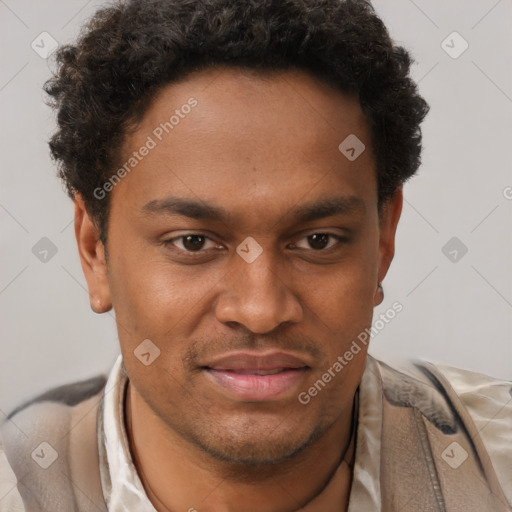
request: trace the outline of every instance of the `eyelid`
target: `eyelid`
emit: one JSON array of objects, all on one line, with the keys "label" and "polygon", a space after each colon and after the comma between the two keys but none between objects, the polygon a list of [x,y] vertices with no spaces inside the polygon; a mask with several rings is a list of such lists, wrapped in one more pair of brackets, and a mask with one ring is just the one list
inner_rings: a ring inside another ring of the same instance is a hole
[{"label": "eyelid", "polygon": [[202,248],[197,251],[191,251],[177,247],[174,245],[174,241],[186,238],[188,236],[196,236],[201,237],[216,244],[216,245],[220,245],[218,243],[205,233],[201,232],[198,233],[194,232],[185,232],[182,234],[178,235],[171,238],[166,238],[161,242],[166,246],[173,246],[177,250],[182,253],[189,254],[201,254],[205,253],[207,249]]},{"label": "eyelid", "polygon": [[323,234],[335,239],[337,243],[324,249],[317,250],[308,248],[297,247],[297,242],[294,242],[292,245],[300,249],[313,251],[317,253],[326,252],[337,247],[338,246],[348,241],[348,237],[335,233],[328,231],[317,230],[304,235],[298,238],[298,242],[302,240],[316,234]]}]

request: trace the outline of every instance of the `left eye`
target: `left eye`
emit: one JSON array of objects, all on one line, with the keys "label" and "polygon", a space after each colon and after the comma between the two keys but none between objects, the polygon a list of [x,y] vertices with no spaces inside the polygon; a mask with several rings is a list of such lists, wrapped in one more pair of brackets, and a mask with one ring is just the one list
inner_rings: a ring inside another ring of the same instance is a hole
[{"label": "left eye", "polygon": [[198,252],[205,247],[207,241],[209,240],[213,246],[216,246],[215,242],[204,235],[200,234],[187,234],[163,242],[167,245],[172,244],[179,248],[188,252]]},{"label": "left eye", "polygon": [[[301,240],[306,240],[310,247],[301,247],[298,243],[293,245],[300,248],[311,249],[318,251],[328,249],[341,242],[345,239],[343,237],[329,233],[315,233],[302,238]],[[334,241],[334,243],[330,244],[329,241]]]}]

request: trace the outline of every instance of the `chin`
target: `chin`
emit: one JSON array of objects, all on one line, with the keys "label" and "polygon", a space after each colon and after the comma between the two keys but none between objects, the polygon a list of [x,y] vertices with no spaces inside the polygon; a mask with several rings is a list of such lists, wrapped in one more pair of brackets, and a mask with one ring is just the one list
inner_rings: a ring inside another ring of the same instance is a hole
[{"label": "chin", "polygon": [[312,430],[300,432],[296,430],[289,431],[274,428],[273,432],[268,428],[262,429],[249,428],[234,432],[228,428],[223,429],[222,435],[211,430],[207,432],[193,434],[193,442],[206,453],[215,459],[237,466],[258,468],[262,469],[280,464],[293,459],[323,435],[326,429],[318,427]]}]

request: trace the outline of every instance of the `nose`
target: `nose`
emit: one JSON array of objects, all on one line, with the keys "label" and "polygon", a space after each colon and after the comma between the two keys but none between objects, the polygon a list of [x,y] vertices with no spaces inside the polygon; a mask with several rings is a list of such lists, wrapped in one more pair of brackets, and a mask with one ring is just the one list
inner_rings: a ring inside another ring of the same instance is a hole
[{"label": "nose", "polygon": [[277,265],[269,251],[264,250],[262,254],[252,263],[247,263],[235,253],[232,271],[226,277],[223,291],[217,300],[215,313],[218,321],[227,324],[234,323],[242,325],[254,333],[261,334],[269,332],[286,322],[298,323],[302,320],[303,309],[298,298],[287,284],[286,273],[282,267]]}]

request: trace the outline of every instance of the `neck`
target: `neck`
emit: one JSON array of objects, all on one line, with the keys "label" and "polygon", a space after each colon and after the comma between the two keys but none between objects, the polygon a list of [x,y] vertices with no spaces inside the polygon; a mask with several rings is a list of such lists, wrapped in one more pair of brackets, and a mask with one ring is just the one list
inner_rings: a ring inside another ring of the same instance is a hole
[{"label": "neck", "polygon": [[315,498],[321,494],[336,472],[335,502],[338,510],[346,510],[352,478],[352,468],[355,455],[355,433],[357,421],[356,397],[325,434],[293,459],[266,467],[242,467],[214,459],[192,444],[162,422],[140,396],[132,385],[128,382],[125,405],[125,419],[127,435],[134,463],[148,497],[158,512],[192,511],[226,512],[230,510],[249,512],[254,510],[254,503],[258,504],[257,509],[272,512],[291,512],[302,509],[313,512],[320,509],[308,507],[307,503],[316,502]]}]

